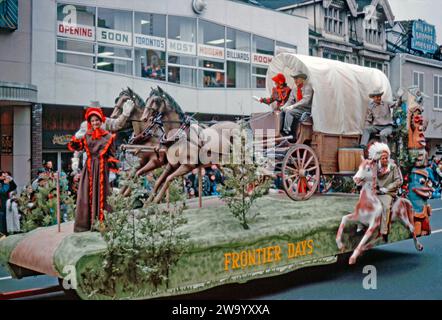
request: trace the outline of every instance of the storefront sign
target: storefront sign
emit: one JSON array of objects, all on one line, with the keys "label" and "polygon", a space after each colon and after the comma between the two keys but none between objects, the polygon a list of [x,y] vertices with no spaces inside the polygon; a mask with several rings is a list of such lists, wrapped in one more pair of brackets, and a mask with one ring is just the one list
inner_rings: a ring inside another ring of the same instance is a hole
[{"label": "storefront sign", "polygon": [[226,59],[230,61],[233,61],[246,63],[250,63],[250,53],[248,52],[238,51],[240,50],[227,49],[226,54]]},{"label": "storefront sign", "polygon": [[73,136],[69,134],[63,135],[59,135],[55,134],[54,136],[53,134],[52,143],[55,145],[63,145],[63,146],[67,145],[70,141],[72,137]]},{"label": "storefront sign", "polygon": [[43,130],[42,135],[42,145],[43,149],[48,149],[52,150],[57,149],[63,149],[63,150],[67,149],[67,145],[70,140],[72,136],[75,132],[70,131],[69,129],[67,133],[66,130]]},{"label": "storefront sign", "polygon": [[139,34],[135,34],[134,37],[134,44],[136,47],[150,49],[164,51],[166,50],[166,40],[167,39],[148,35]]},{"label": "storefront sign", "polygon": [[13,151],[13,140],[12,136],[8,135],[2,135],[1,138],[1,146],[0,153],[6,155],[12,155]]},{"label": "storefront sign", "polygon": [[181,54],[196,55],[196,44],[191,42],[180,41],[171,39],[168,39],[167,44],[169,53],[170,52]]},{"label": "storefront sign", "polygon": [[421,51],[424,53],[434,53],[438,49],[438,45],[436,43],[436,35],[435,26],[427,23],[421,20],[413,21],[412,31],[411,48],[415,50]]},{"label": "storefront sign", "polygon": [[224,59],[225,53],[224,54],[224,49],[219,47],[207,45],[198,44],[198,56],[211,58]]},{"label": "storefront sign", "polygon": [[101,28],[97,28],[97,41],[103,42],[120,45],[131,46],[132,44],[132,33],[127,32]]},{"label": "storefront sign", "polygon": [[296,54],[297,52],[296,48],[292,48],[281,46],[275,46],[275,56],[281,53],[289,53]]},{"label": "storefront sign", "polygon": [[265,65],[269,65],[271,62],[273,58],[273,56],[263,54],[253,53],[252,56],[252,63],[254,64]]},{"label": "storefront sign", "polygon": [[61,36],[83,40],[88,40],[92,41],[95,40],[95,29],[94,27],[75,24],[64,22],[59,21],[57,25],[57,36]]}]

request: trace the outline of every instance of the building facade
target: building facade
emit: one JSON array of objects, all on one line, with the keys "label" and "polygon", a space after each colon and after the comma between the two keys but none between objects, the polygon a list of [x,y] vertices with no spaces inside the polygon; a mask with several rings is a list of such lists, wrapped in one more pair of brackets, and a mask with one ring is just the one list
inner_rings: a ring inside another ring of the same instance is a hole
[{"label": "building facade", "polygon": [[31,12],[31,3],[27,1],[5,0],[0,2],[0,169],[11,173],[17,183],[22,185],[28,182],[30,177],[32,152],[40,152],[38,143],[32,144],[31,131],[36,129],[31,126],[32,111],[38,109],[37,100],[37,88],[32,84],[31,73],[31,42],[32,37]]},{"label": "building facade", "polygon": [[[279,7],[278,11],[304,16],[309,19],[309,54],[312,55],[380,69],[389,76],[389,65],[392,55],[387,51],[386,36],[386,26],[393,25],[394,18],[388,0],[287,0],[285,6]],[[283,1],[276,2],[281,6]],[[266,1],[261,2],[266,5]]]},{"label": "building facade", "polygon": [[[28,47],[20,51],[27,56],[27,80],[37,92],[32,105],[41,106],[40,123],[38,118],[30,124],[40,124],[41,160],[51,160],[65,169],[69,162],[70,155],[67,150],[66,143],[79,126],[83,116],[83,109],[92,101],[99,101],[104,108],[112,108],[116,97],[127,85],[146,99],[151,87],[159,85],[173,96],[186,112],[208,119],[213,116],[226,117],[248,115],[252,112],[269,110],[265,106],[254,101],[251,96],[265,96],[265,77],[269,63],[274,55],[283,51],[308,54],[308,20],[304,18],[246,4],[226,0],[184,1],[168,0],[163,1],[75,0],[70,1],[44,0],[32,1],[18,0],[20,10],[29,9]],[[2,80],[13,78],[14,68],[10,66],[4,67],[5,55],[0,53],[0,61]],[[21,27],[16,31],[0,37],[8,40],[11,47],[17,46],[15,38]],[[29,106],[27,119],[32,119],[33,107]],[[39,165],[38,156],[33,154],[30,158]],[[35,143],[28,141],[27,148]]]},{"label": "building facade", "polygon": [[425,134],[429,144],[428,148],[431,155],[436,155],[442,158],[442,60],[440,57],[440,46],[436,44],[436,35],[434,26],[427,24],[425,21],[419,20],[407,21],[396,22],[394,26],[388,30],[387,34],[389,50],[397,55],[391,61],[391,82],[393,90],[401,88],[418,87],[424,95],[424,116],[430,120]]}]

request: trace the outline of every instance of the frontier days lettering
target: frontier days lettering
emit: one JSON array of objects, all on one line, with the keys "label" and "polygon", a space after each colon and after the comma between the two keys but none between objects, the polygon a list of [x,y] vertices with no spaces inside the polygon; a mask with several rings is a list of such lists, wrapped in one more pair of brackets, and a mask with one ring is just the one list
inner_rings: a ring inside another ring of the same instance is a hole
[{"label": "frontier days lettering", "polygon": [[313,240],[305,240],[294,243],[287,243],[287,248],[283,251],[280,245],[271,246],[254,249],[243,250],[241,251],[224,253],[224,270],[227,271],[238,269],[243,269],[281,261],[285,255],[288,260],[305,256],[312,255],[314,251],[314,244]]}]

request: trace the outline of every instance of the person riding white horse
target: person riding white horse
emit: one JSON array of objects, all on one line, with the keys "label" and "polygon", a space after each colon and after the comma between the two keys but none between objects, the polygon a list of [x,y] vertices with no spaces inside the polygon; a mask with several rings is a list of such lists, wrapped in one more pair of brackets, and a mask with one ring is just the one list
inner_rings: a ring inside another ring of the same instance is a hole
[{"label": "person riding white horse", "polygon": [[[358,186],[362,186],[359,199],[353,212],[343,217],[337,232],[336,241],[338,247],[343,253],[346,249],[343,242],[342,237],[346,225],[351,221],[367,227],[364,235],[349,260],[349,264],[355,264],[357,259],[363,251],[367,250],[373,246],[375,242],[380,236],[382,232],[388,231],[388,216],[383,214],[386,208],[391,206],[392,196],[397,188],[402,179],[399,176],[398,168],[389,158],[390,153],[387,145],[375,142],[369,149],[370,159],[363,159],[356,174],[353,179]],[[399,220],[406,226],[414,240],[415,248],[419,251],[423,250],[422,244],[417,240],[414,225],[414,214],[412,205],[410,201],[404,198],[397,198],[392,205],[391,213],[391,221],[395,220]],[[384,158],[388,155],[387,159]]]}]

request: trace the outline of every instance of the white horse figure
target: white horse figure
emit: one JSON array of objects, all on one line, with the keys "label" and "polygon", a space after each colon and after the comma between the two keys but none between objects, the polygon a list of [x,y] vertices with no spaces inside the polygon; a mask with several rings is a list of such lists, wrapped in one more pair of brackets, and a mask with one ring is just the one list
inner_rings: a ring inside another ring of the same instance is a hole
[{"label": "white horse figure", "polygon": [[[357,173],[353,178],[354,182],[359,186],[362,186],[359,200],[355,207],[354,212],[343,217],[336,237],[336,242],[339,250],[344,253],[345,248],[342,242],[342,234],[346,224],[350,221],[357,222],[362,225],[367,227],[365,234],[349,259],[349,264],[355,264],[357,259],[363,251],[370,249],[374,244],[376,240],[380,237],[380,227],[383,207],[381,202],[376,194],[377,172],[376,160],[362,158],[362,162]],[[391,214],[391,221],[400,220],[408,229],[413,237],[415,246],[418,251],[423,251],[423,246],[417,239],[414,230],[414,216],[411,202],[404,198],[398,198],[393,204]],[[369,149],[382,147],[380,143],[376,143]],[[370,156],[374,153],[370,151]]]}]

